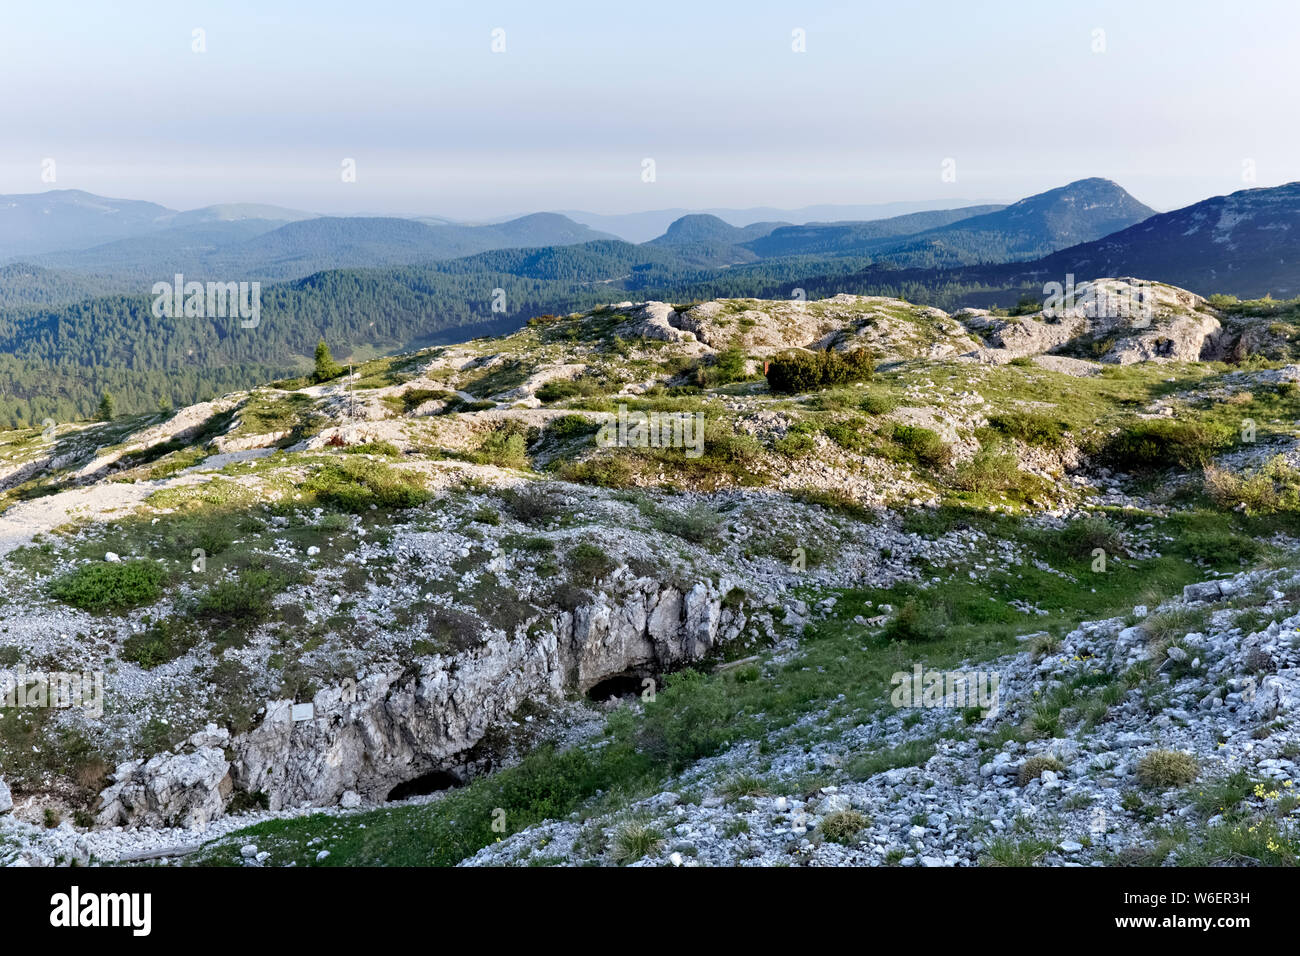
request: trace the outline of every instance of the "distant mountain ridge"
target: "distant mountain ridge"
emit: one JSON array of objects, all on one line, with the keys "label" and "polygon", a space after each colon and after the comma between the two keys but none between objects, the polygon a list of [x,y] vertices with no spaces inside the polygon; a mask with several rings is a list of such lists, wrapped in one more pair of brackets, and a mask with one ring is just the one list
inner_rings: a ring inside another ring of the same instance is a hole
[{"label": "distant mountain ridge", "polygon": [[538,213],[503,223],[481,226],[429,224],[415,220],[389,217],[306,217],[287,222],[228,215],[191,219],[189,226],[175,226],[89,248],[30,256],[22,260],[45,268],[95,274],[103,278],[103,291],[118,291],[180,272],[198,279],[279,281],[297,279],[321,270],[401,266],[471,255],[496,248],[561,246],[614,238],[552,213]]},{"label": "distant mountain ridge", "polygon": [[877,220],[824,223],[820,222],[784,226],[748,242],[747,247],[764,258],[786,255],[807,255],[812,254],[843,255],[862,251],[871,243],[877,240],[922,232],[986,213],[995,212],[1007,207],[995,205],[985,205],[919,212]]},{"label": "distant mountain ridge", "polygon": [[1300,181],[1276,187],[1247,189],[1209,199],[1178,210],[1159,214],[1099,239],[1060,250],[1036,264],[1041,271],[1072,271],[1077,274],[1158,275],[1164,281],[1206,294],[1226,292],[1252,298],[1268,293],[1284,298],[1300,295]]},{"label": "distant mountain ridge", "polygon": [[1066,276],[1136,276],[1158,280],[1202,295],[1227,294],[1250,300],[1270,295],[1281,300],[1300,296],[1300,181],[1279,186],[1254,188],[1210,198],[1167,213],[1159,213],[1103,237],[1069,246],[1031,260],[968,266],[941,270],[872,265],[852,273],[827,274],[809,281],[814,288],[832,289],[889,287],[921,294],[921,290],[960,287],[983,288],[981,305],[1014,298],[1017,292],[1034,296],[1046,281],[1063,282]]},{"label": "distant mountain ridge", "polygon": [[1098,178],[1082,180],[1028,197],[1002,209],[959,219],[949,224],[928,229],[898,240],[878,240],[865,244],[859,251],[896,266],[918,268],[946,268],[969,264],[1032,259],[1080,242],[1099,238],[1147,219],[1155,213],[1112,181]]},{"label": "distant mountain ridge", "polygon": [[[358,255],[421,256],[436,242],[473,241],[512,244],[453,258],[365,269],[320,267],[303,278],[263,285],[261,321],[254,335],[231,322],[158,319],[150,315],[148,285],[136,281],[117,295],[96,294],[98,277],[22,264],[0,267],[0,392],[24,404],[26,420],[39,420],[52,409],[41,402],[56,393],[88,414],[102,389],[111,389],[126,408],[149,409],[160,395],[194,400],[202,393],[304,365],[322,334],[340,358],[463,338],[486,329],[507,330],[543,313],[564,314],[603,303],[652,300],[681,303],[719,298],[791,299],[797,289],[812,300],[842,293],[897,296],[951,310],[963,305],[1015,305],[1021,296],[1039,297],[1046,282],[1133,275],[1205,294],[1228,293],[1244,298],[1300,296],[1300,183],[1233,193],[1153,216],[1104,236],[1020,260],[987,262],[989,258],[1075,237],[1142,213],[1143,207],[1107,181],[1085,180],[1008,206],[907,235],[864,238],[861,223],[777,227],[763,236],[736,244],[745,231],[710,217],[689,217],[661,241],[636,245],[611,238],[571,243],[585,228],[548,213],[488,226],[431,226],[411,220],[320,217],[287,224],[218,247],[199,261],[218,264],[231,275],[240,258],[289,273]],[[784,232],[798,240],[830,238],[834,252],[759,257],[750,247]],[[222,243],[232,230],[262,230],[264,220],[228,220],[203,223],[211,242]],[[950,268],[922,268],[908,263],[933,254],[946,262],[974,255],[978,261]],[[157,253],[185,230],[164,230],[131,243],[153,242]],[[150,282],[171,277],[160,258],[151,265]],[[519,247],[558,231],[562,244]],[[496,289],[504,290],[505,312],[493,310]],[[901,227],[886,223],[866,224],[868,231]],[[845,253],[836,241],[856,243]]]},{"label": "distant mountain ridge", "polygon": [[777,222],[757,222],[742,227],[732,225],[718,217],[708,214],[689,214],[672,222],[663,235],[650,240],[649,244],[666,245],[680,245],[698,242],[724,242],[738,245],[764,236],[781,227],[788,227],[789,223]]},{"label": "distant mountain ridge", "polygon": [[731,225],[742,227],[759,222],[779,221],[797,225],[814,222],[870,221],[919,212],[970,207],[987,203],[961,198],[913,201],[899,201],[870,204],[820,204],[791,209],[768,207],[731,208],[719,207],[700,209],[672,208],[622,214],[602,214],[579,210],[559,210],[567,217],[577,222],[611,233],[629,242],[642,243],[663,235],[674,221],[689,215],[711,215]]}]

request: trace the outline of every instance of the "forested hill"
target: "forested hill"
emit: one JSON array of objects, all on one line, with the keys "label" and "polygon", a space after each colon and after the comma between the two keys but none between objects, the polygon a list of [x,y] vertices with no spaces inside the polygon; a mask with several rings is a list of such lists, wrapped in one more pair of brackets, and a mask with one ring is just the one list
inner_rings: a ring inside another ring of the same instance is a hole
[{"label": "forested hill", "polygon": [[[723,298],[820,298],[842,292],[894,296],[950,310],[963,305],[1014,305],[1021,296],[1038,294],[1048,279],[1141,276],[1208,294],[1296,296],[1300,289],[1300,183],[1219,197],[1149,219],[1094,242],[1082,243],[1035,260],[947,269],[903,268],[867,255],[796,255],[752,261],[717,261],[739,246],[698,241],[700,229],[686,230],[686,243],[635,244],[605,239],[573,245],[503,249],[421,266],[323,271],[295,281],[262,287],[260,325],[241,329],[238,319],[156,318],[150,295],[113,295],[55,307],[0,307],[0,427],[88,417],[107,389],[123,412],[151,411],[161,399],[179,405],[293,373],[309,363],[315,344],[323,336],[339,358],[368,358],[380,353],[515,328],[536,314],[562,314],[620,300],[686,302]],[[1059,195],[1043,194],[1008,220],[1012,206],[994,213],[1013,233],[1018,220],[1030,236],[1044,223],[1062,236],[1097,227],[1097,209],[1077,220]],[[0,275],[0,288],[48,290],[51,296],[76,294],[77,277],[13,266]],[[988,232],[984,215],[945,228],[975,223],[975,236]],[[1135,212],[1113,203],[1121,218]],[[1069,194],[1087,199],[1078,183]]]},{"label": "forested hill", "polygon": [[[161,399],[180,405],[293,373],[308,364],[317,341],[323,336],[338,356],[369,356],[440,339],[471,336],[467,328],[491,322],[497,330],[518,326],[533,315],[561,308],[587,307],[611,300],[611,292],[604,286],[565,281],[549,281],[496,272],[446,274],[432,268],[410,267],[392,270],[343,270],[320,273],[295,282],[262,287],[260,322],[256,328],[242,328],[239,319],[159,318],[152,313],[153,296],[107,296],[53,309],[0,310],[0,427],[37,423],[47,418],[63,421],[90,416],[104,390],[112,392],[122,412],[152,411]],[[505,312],[493,312],[494,289],[503,289]]]}]

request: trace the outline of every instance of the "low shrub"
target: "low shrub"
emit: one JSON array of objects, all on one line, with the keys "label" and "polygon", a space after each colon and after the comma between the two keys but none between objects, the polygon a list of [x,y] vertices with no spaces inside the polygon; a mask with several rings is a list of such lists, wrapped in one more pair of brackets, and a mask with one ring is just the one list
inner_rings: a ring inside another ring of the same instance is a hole
[{"label": "low shrub", "polygon": [[543,433],[544,438],[560,442],[564,442],[589,436],[594,434],[600,429],[600,424],[582,415],[570,414],[554,419],[545,426]]},{"label": "low shrub", "polygon": [[633,822],[622,825],[616,832],[613,839],[612,852],[614,861],[620,865],[630,863],[658,853],[663,846],[664,838],[658,831],[649,825]]},{"label": "low shrub", "polygon": [[656,529],[676,536],[697,544],[711,544],[717,541],[723,524],[723,517],[707,505],[699,504],[681,512],[664,509],[655,511],[651,519]]},{"label": "low shrub", "polygon": [[1232,445],[1234,432],[1226,425],[1158,419],[1133,423],[1120,430],[1107,441],[1102,454],[1112,466],[1124,471],[1154,471],[1176,466],[1187,468],[1201,468],[1210,463],[1214,456]]},{"label": "low shrub", "polygon": [[371,506],[397,509],[417,507],[427,501],[432,496],[424,489],[422,477],[415,473],[395,469],[381,462],[349,458],[323,467],[304,484],[304,489],[323,502],[335,505],[347,511],[358,512],[369,510]]},{"label": "low shrub", "polygon": [[586,379],[575,379],[573,380],[557,380],[545,383],[536,390],[535,397],[544,403],[548,404],[571,398],[600,396],[607,390],[594,381]]},{"label": "low shrub", "polygon": [[1071,521],[1059,532],[1058,540],[1066,553],[1073,557],[1082,557],[1090,555],[1097,548],[1104,549],[1108,555],[1125,555],[1126,551],[1123,529],[1103,515],[1088,515]]},{"label": "low shrub", "polygon": [[566,481],[609,488],[626,488],[634,484],[635,471],[629,457],[621,448],[614,451],[598,455],[576,462],[566,462],[559,467],[558,474]]},{"label": "low shrub", "polygon": [[821,821],[820,828],[823,836],[829,841],[845,845],[851,844],[857,836],[868,824],[867,818],[856,810],[847,809],[830,813]]},{"label": "low shrub", "polygon": [[741,348],[729,348],[715,355],[711,361],[700,365],[697,371],[697,383],[702,386],[711,388],[743,380],[747,377],[745,371],[747,357]]},{"label": "low shrub", "polygon": [[1018,771],[1017,780],[1019,786],[1025,787],[1033,780],[1039,778],[1043,772],[1049,770],[1055,773],[1060,773],[1064,771],[1064,766],[1058,758],[1045,755],[1038,755],[1025,760]]},{"label": "low shrub", "polygon": [[509,514],[518,520],[529,524],[543,525],[564,513],[564,503],[556,487],[549,485],[530,485],[517,488],[504,490],[500,493]]},{"label": "low shrub", "polygon": [[766,374],[769,387],[772,392],[793,394],[873,379],[875,367],[874,357],[869,350],[858,348],[846,352],[827,350],[818,352],[794,351],[778,355],[769,361]]},{"label": "low shrub", "polygon": [[197,599],[194,609],[195,618],[220,627],[237,626],[247,628],[254,626],[269,615],[273,600],[290,582],[289,576],[279,569],[270,567],[244,567],[238,572],[234,579],[223,580],[213,585]]},{"label": "low shrub", "polygon": [[175,618],[168,618],[150,625],[146,630],[129,635],[122,644],[121,659],[131,661],[148,670],[181,656],[197,642],[192,628]]},{"label": "low shrub", "polygon": [[654,700],[646,703],[645,714],[637,738],[641,751],[654,760],[666,764],[677,772],[700,759],[717,754],[732,736],[733,703],[719,687],[698,671],[688,669],[668,676]]},{"label": "low shrub", "polygon": [[891,641],[898,641],[906,643],[922,643],[940,640],[944,635],[945,626],[947,622],[945,616],[931,605],[923,605],[914,599],[908,599],[884,629],[884,637]]},{"label": "low shrub", "polygon": [[899,423],[894,426],[890,439],[900,451],[903,458],[924,465],[937,468],[947,467],[952,462],[952,451],[937,432],[923,427],[908,425]]},{"label": "low shrub", "polygon": [[575,578],[584,583],[594,583],[608,575],[617,567],[617,563],[598,545],[591,542],[583,542],[574,546],[567,554],[566,561]]},{"label": "low shrub", "polygon": [[1001,492],[1019,489],[1025,485],[1028,475],[1020,471],[1017,458],[1014,453],[991,444],[987,444],[979,449],[973,457],[958,464],[954,469],[951,481],[952,486],[960,490],[981,493]]},{"label": "low shrub", "polygon": [[528,443],[528,428],[519,422],[507,421],[495,429],[484,438],[476,451],[467,456],[473,461],[480,464],[487,464],[510,468],[527,468],[529,464],[527,451]]},{"label": "low shrub", "polygon": [[1150,751],[1139,760],[1136,771],[1139,782],[1148,787],[1163,789],[1188,784],[1195,779],[1199,771],[1196,758],[1190,754],[1179,751],[1158,749]]},{"label": "low shrub", "polygon": [[1206,466],[1204,473],[1204,484],[1206,492],[1215,503],[1227,509],[1243,508],[1249,514],[1271,514],[1300,511],[1300,471],[1288,464],[1284,456],[1278,455],[1271,459],[1255,472],[1239,475],[1213,465]]},{"label": "low shrub", "polygon": [[1017,439],[1031,445],[1055,448],[1061,445],[1068,427],[1065,423],[1040,415],[1027,412],[1013,411],[990,416],[989,427],[995,431],[1007,437]]},{"label": "low shrub", "polygon": [[369,454],[395,458],[400,458],[402,454],[401,450],[391,442],[381,440],[348,446],[344,450],[344,454],[360,455]]},{"label": "low shrub", "polygon": [[847,421],[835,422],[825,425],[822,430],[830,439],[842,448],[849,451],[864,451],[869,447],[870,442],[865,420],[849,420]]},{"label": "low shrub", "polygon": [[166,574],[158,564],[144,560],[86,564],[54,580],[49,586],[51,596],[72,606],[95,613],[106,611],[124,611],[157,601],[161,597]]}]

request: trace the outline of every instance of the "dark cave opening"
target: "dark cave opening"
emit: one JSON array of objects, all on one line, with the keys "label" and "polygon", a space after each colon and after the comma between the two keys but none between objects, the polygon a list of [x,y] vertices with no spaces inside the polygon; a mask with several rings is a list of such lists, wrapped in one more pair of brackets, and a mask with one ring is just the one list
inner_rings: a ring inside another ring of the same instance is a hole
[{"label": "dark cave opening", "polygon": [[447,771],[434,770],[399,784],[390,791],[386,801],[395,801],[407,799],[411,797],[426,795],[461,786],[463,782],[458,776]]},{"label": "dark cave opening", "polygon": [[590,700],[597,703],[603,703],[612,698],[640,697],[648,687],[644,682],[647,675],[637,673],[625,672],[605,679],[592,686],[587,692],[586,696]]}]

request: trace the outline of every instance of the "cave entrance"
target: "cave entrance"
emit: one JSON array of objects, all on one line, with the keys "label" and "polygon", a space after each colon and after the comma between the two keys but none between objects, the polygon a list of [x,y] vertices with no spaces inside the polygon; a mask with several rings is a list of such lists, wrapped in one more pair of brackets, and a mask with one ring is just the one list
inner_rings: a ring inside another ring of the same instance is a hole
[{"label": "cave entrance", "polygon": [[417,796],[427,795],[461,786],[463,780],[448,771],[434,770],[399,784],[390,791],[386,801],[398,801]]},{"label": "cave entrance", "polygon": [[587,692],[587,698],[591,701],[597,703],[604,703],[611,698],[625,699],[632,697],[639,698],[647,688],[644,682],[648,675],[629,672],[608,677],[594,685]]}]

